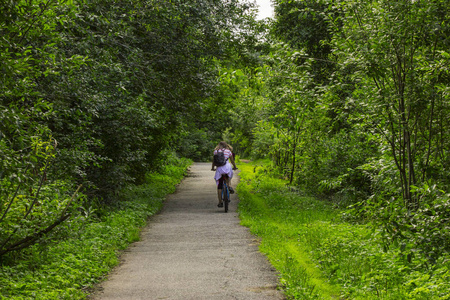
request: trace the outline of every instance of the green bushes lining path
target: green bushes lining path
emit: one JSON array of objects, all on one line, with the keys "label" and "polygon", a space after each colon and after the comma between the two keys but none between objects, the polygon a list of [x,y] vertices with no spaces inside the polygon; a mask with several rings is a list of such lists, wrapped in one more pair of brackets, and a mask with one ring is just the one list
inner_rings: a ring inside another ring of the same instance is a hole
[{"label": "green bushes lining path", "polygon": [[170,164],[165,166],[160,173],[148,174],[146,183],[139,186],[131,186],[122,191],[120,204],[114,208],[100,209],[86,208],[78,217],[66,224],[64,228],[56,233],[59,237],[51,237],[63,239],[58,241],[49,241],[45,246],[36,245],[28,249],[15,259],[11,258],[10,262],[0,267],[0,299],[84,299],[93,285],[104,277],[112,267],[118,264],[118,254],[131,243],[139,239],[140,228],[144,226],[148,217],[156,213],[161,207],[166,195],[175,191],[176,184],[182,179],[191,161],[187,160],[172,160]]},{"label": "green bushes lining path", "polygon": [[250,228],[251,232],[261,238],[260,250],[265,253],[270,261],[280,274],[280,283],[289,299],[450,299],[450,279],[449,256],[443,257],[435,265],[430,265],[418,253],[414,258],[403,255],[404,248],[410,246],[394,245],[389,249],[383,249],[378,232],[369,224],[354,224],[343,221],[343,211],[325,202],[309,197],[300,196],[298,192],[289,190],[284,180],[274,178],[270,173],[267,162],[259,162],[239,165],[241,181],[237,188],[240,200],[239,209],[242,224]]}]

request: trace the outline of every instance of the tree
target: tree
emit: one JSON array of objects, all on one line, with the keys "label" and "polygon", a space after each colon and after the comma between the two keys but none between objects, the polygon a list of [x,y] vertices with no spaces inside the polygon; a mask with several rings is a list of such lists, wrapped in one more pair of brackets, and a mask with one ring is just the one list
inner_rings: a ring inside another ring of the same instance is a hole
[{"label": "tree", "polygon": [[441,122],[436,113],[436,108],[441,111],[447,108],[444,94],[438,90],[438,85],[446,85],[447,79],[439,65],[446,60],[444,51],[448,43],[448,14],[442,14],[447,1],[378,1],[370,3],[346,2],[340,7],[345,15],[343,21],[342,35],[335,35],[335,44],[341,51],[342,62],[357,67],[353,77],[359,87],[353,92],[354,108],[363,115],[379,137],[383,138],[390,150],[391,156],[399,173],[402,194],[406,207],[415,208],[419,207],[419,197],[411,191],[413,187],[438,178],[429,172],[431,165],[441,165],[439,136],[448,130],[445,123]]},{"label": "tree", "polygon": [[[334,31],[332,26],[328,22],[329,19],[336,19],[339,14],[333,0],[327,0],[313,1],[307,0],[297,1],[275,0],[275,13],[276,17],[273,25],[271,28],[272,35],[278,39],[288,44],[295,49],[305,51],[304,59],[310,61],[311,73],[318,84],[326,84],[335,66],[332,56],[332,46],[330,42],[333,36]],[[305,60],[298,60],[301,63]]]},{"label": "tree", "polygon": [[0,256],[12,251],[23,249],[37,242],[61,223],[67,220],[80,202],[76,193],[71,197],[75,186],[62,178],[58,181],[47,182],[50,167],[54,160],[57,144],[46,121],[52,116],[52,105],[39,88],[39,79],[44,77],[55,71],[54,60],[55,43],[58,39],[58,35],[54,30],[59,22],[65,22],[71,15],[54,18],[54,9],[59,3],[39,1],[19,2],[10,1],[0,4],[0,33],[3,37],[0,41],[0,65],[2,69],[0,91],[0,116],[2,120],[0,130]]},{"label": "tree", "polygon": [[[0,254],[9,249],[17,250],[18,242],[25,246],[38,241],[52,228],[67,219],[64,203],[72,207],[72,193],[82,182],[83,192],[91,203],[112,204],[120,200],[116,195],[124,185],[144,182],[146,173],[162,165],[167,152],[179,147],[180,131],[192,128],[191,132],[205,127],[206,117],[219,104],[220,96],[217,78],[219,61],[229,58],[240,49],[240,44],[252,44],[250,4],[234,0],[225,2],[217,0],[200,1],[109,1],[105,0],[61,1],[34,0],[30,1],[7,1],[0,4],[0,99],[0,168],[0,217],[2,229],[0,235]],[[47,207],[49,214],[62,217],[56,220],[45,213]],[[34,232],[37,238],[27,239]]]}]

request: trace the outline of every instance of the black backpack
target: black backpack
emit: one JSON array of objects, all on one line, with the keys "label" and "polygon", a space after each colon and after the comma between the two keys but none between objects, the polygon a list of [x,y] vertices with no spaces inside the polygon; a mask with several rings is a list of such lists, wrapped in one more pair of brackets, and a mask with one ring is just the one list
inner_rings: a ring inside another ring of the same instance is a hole
[{"label": "black backpack", "polygon": [[226,159],[224,155],[224,152],[218,150],[216,154],[214,154],[214,159],[213,157],[214,163],[214,165],[219,167],[225,165],[227,160]]}]

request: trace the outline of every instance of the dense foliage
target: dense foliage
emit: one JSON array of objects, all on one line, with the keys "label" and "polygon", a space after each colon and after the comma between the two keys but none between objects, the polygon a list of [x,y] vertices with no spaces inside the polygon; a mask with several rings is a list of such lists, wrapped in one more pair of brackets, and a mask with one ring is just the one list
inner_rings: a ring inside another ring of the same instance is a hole
[{"label": "dense foliage", "polygon": [[[345,214],[348,221],[372,223],[383,251],[396,251],[408,269],[420,273],[443,272],[450,247],[449,227],[450,213],[450,155],[450,100],[450,0],[345,1],[341,0],[274,0],[275,19],[258,22],[254,21],[254,7],[250,2],[234,0],[150,0],[146,1],[70,0],[13,0],[0,2],[0,257],[2,264],[14,260],[14,253],[38,243],[42,245],[51,240],[51,233],[83,211],[118,205],[121,193],[128,185],[145,183],[149,171],[161,170],[175,150],[180,156],[206,161],[217,140],[226,139],[241,156],[271,159],[271,167],[265,170],[285,180],[292,189],[329,200],[328,205],[350,208]],[[425,278],[411,280],[411,285],[423,285]]]},{"label": "dense foliage", "polygon": [[221,81],[240,92],[234,113],[233,124],[228,134],[233,143],[246,146],[245,153],[256,157],[266,157],[272,159],[274,172],[287,179],[291,185],[311,194],[329,199],[342,205],[353,205],[351,211],[356,220],[368,219],[383,230],[383,246],[398,245],[411,257],[421,251],[432,264],[443,254],[450,251],[448,239],[449,201],[448,139],[450,127],[449,84],[450,2],[446,0],[434,1],[339,1],[334,0],[300,1],[275,0],[275,19],[268,23],[271,32],[266,38],[267,47],[259,55],[261,63],[257,68],[242,68]]},{"label": "dense foliage", "polygon": [[119,193],[120,203],[113,206],[85,207],[76,217],[65,223],[55,231],[47,238],[45,243],[36,244],[28,248],[0,268],[0,299],[85,299],[95,285],[99,281],[115,266],[119,263],[120,250],[124,249],[140,238],[140,231],[149,217],[159,211],[167,194],[174,192],[176,186],[185,175],[187,167],[192,163],[188,160],[171,158],[160,172],[148,173],[144,183],[138,186],[130,185]]},{"label": "dense foliage", "polygon": [[280,281],[289,299],[449,299],[450,293],[449,278],[449,254],[442,255],[434,266],[427,265],[427,256],[420,253],[411,258],[401,247],[382,248],[382,236],[379,229],[373,236],[371,226],[367,224],[356,224],[344,221],[340,217],[342,210],[330,206],[328,201],[302,195],[288,186],[287,181],[275,177],[266,170],[270,160],[259,160],[250,164],[239,164],[241,181],[238,187],[240,216],[243,224],[261,239],[261,249],[280,273]]},{"label": "dense foliage", "polygon": [[[220,107],[226,105],[217,81],[218,67],[222,61],[244,50],[253,39],[249,32],[253,22],[251,5],[241,1],[164,1],[160,0],[140,1],[75,0],[47,1],[42,0],[24,1],[20,0],[0,2],[0,159],[0,255],[29,246],[63,222],[84,199],[87,205],[94,203],[113,203],[119,191],[130,183],[138,184],[143,182],[148,170],[156,170],[165,164],[169,150],[177,150],[181,155],[203,160],[212,147],[209,141],[219,140],[225,123],[221,115],[211,118]],[[81,184],[83,188],[73,195]]]}]

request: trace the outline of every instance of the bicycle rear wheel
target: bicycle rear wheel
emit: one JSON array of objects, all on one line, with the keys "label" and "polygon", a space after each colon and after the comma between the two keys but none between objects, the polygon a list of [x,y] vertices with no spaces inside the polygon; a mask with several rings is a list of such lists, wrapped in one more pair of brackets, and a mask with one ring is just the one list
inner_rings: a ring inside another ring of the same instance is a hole
[{"label": "bicycle rear wheel", "polygon": [[228,212],[228,208],[230,200],[229,199],[229,191],[228,187],[224,182],[224,185],[222,191],[222,200],[224,204],[224,209],[226,214]]},{"label": "bicycle rear wheel", "polygon": [[[226,214],[228,212],[229,200],[228,196],[226,196],[226,200],[224,202],[224,208]],[[226,192],[225,194],[227,194]]]}]

